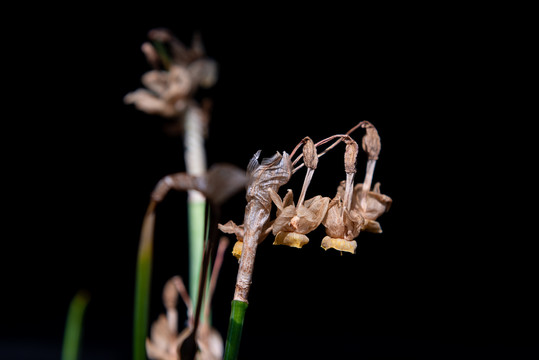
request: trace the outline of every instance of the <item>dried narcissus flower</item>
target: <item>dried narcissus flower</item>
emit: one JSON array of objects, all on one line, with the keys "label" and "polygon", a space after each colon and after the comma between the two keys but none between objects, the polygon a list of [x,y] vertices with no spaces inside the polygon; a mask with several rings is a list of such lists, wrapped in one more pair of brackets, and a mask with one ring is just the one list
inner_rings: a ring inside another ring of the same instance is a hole
[{"label": "dried narcissus flower", "polygon": [[379,135],[375,127],[369,121],[364,121],[361,126],[365,128],[366,132],[362,140],[362,146],[368,157],[367,165],[364,182],[355,186],[354,191],[353,208],[360,212],[366,220],[366,223],[362,230],[378,233],[382,232],[380,225],[376,220],[380,215],[389,210],[393,200],[388,196],[384,195],[380,193],[380,182],[375,185],[373,191],[370,190],[375,167],[381,148],[381,144]]},{"label": "dried narcissus flower", "polygon": [[191,303],[182,280],[179,276],[175,276],[167,281],[163,290],[163,301],[166,311],[166,315],[161,314],[156,321],[151,325],[150,338],[146,340],[146,348],[147,354],[150,359],[161,360],[177,360],[176,349],[180,339],[177,332],[178,314],[176,308],[177,304],[178,294],[180,294],[187,306],[189,313],[190,311]]},{"label": "dried narcissus flower", "polygon": [[[163,303],[166,309],[166,316],[162,313],[152,325],[150,338],[146,340],[146,349],[148,357],[153,360],[179,360],[178,349],[184,342],[193,330],[193,322],[192,302],[180,276],[175,276],[165,283],[163,294]],[[223,339],[217,330],[210,326],[207,322],[203,322],[198,326],[196,339],[197,347],[197,359],[202,360],[221,360],[223,357]],[[224,251],[228,244],[228,240],[224,236],[220,241],[210,282],[209,297],[210,301],[206,302],[205,307],[206,318],[209,318],[210,304],[216,285],[218,274],[222,263]],[[178,322],[177,303],[179,293],[187,308],[187,327],[178,333],[177,326]]]},{"label": "dried narcissus flower", "polygon": [[326,218],[321,222],[326,228],[327,236],[323,238],[321,246],[326,250],[330,248],[347,252],[354,253],[357,247],[357,243],[354,239],[358,236],[362,228],[366,222],[362,215],[355,209],[351,209],[345,206],[344,196],[345,194],[345,180],[339,186],[336,195],[329,204]]},{"label": "dried narcissus flower", "polygon": [[346,180],[342,182],[338,188],[337,193],[330,203],[327,215],[323,222],[326,229],[327,236],[323,238],[321,245],[325,250],[332,248],[343,251],[354,253],[357,247],[357,243],[354,239],[358,236],[365,223],[363,216],[356,210],[352,208],[353,182],[356,170],[356,162],[358,151],[358,144],[347,135],[344,139],[346,146],[344,160],[346,176]]},{"label": "dried narcissus flower", "polygon": [[[189,335],[191,331],[192,321],[191,300],[180,277],[176,275],[166,283],[164,288],[163,299],[164,304],[167,310],[166,315],[161,314],[151,327],[150,338],[146,340],[146,350],[148,358],[155,360],[178,360],[177,349]],[[197,342],[199,350],[198,359],[211,360],[218,360],[222,359],[223,353],[223,341],[218,331],[206,323],[202,323],[197,332]],[[178,318],[176,309],[178,292],[181,296],[188,308],[188,326],[178,334],[177,327],[177,322]]]},{"label": "dried narcissus flower", "polygon": [[273,234],[276,235],[273,245],[286,245],[293,247],[300,248],[310,241],[306,235],[318,227],[325,216],[327,211],[330,199],[319,195],[306,201],[301,205],[295,206],[293,202],[293,192],[289,189],[283,200],[272,190],[271,197],[277,208],[277,217],[273,224]]},{"label": "dried narcissus flower", "polygon": [[273,224],[273,234],[276,235],[273,245],[286,245],[292,247],[300,248],[310,241],[306,235],[318,227],[325,216],[330,199],[319,195],[311,199],[304,201],[306,192],[318,163],[318,159],[316,149],[312,140],[308,137],[303,139],[303,156],[307,171],[297,207],[293,201],[293,193],[290,189],[282,200],[274,190],[270,190],[270,195],[277,208],[276,218]]},{"label": "dried narcissus flower", "polygon": [[[379,216],[388,211],[392,203],[392,199],[386,195],[380,193],[380,184],[378,181],[375,185],[372,191],[368,191],[366,195],[364,195],[363,188],[363,184],[357,184],[354,189],[354,197],[352,207],[360,212],[366,221],[365,225],[363,226],[362,230],[377,233],[381,233],[382,231],[380,224],[376,220]],[[365,208],[360,206],[360,199],[366,198]]]}]

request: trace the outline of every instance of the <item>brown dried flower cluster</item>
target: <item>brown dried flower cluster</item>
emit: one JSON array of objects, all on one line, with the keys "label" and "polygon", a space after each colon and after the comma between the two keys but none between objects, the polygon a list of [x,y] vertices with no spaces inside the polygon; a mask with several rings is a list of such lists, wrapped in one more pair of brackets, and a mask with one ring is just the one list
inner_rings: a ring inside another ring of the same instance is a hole
[{"label": "brown dried flower cluster", "polygon": [[[301,248],[310,241],[306,235],[314,230],[321,224],[325,227],[326,235],[322,240],[321,246],[326,250],[330,248],[355,254],[357,246],[356,239],[362,230],[377,233],[382,233],[380,224],[376,221],[380,215],[389,210],[392,202],[391,198],[380,193],[380,183],[376,184],[371,191],[371,186],[374,169],[381,147],[380,138],[376,129],[370,122],[364,121],[357,126],[364,128],[366,132],[362,140],[362,148],[367,154],[368,161],[364,182],[354,185],[354,180],[359,146],[348,134],[334,136],[315,144],[308,136],[298,146],[303,145],[303,153],[290,165],[290,167],[302,157],[305,163],[297,167],[294,171],[304,165],[308,168],[297,206],[294,202],[292,189],[281,199],[275,188],[267,188],[262,191],[267,196],[261,196],[263,185],[259,185],[257,192],[250,191],[254,197],[264,198],[264,219],[260,220],[246,214],[243,225],[237,225],[231,221],[219,226],[222,232],[236,235],[237,241],[232,253],[241,261],[243,244],[245,236],[245,225],[254,224],[258,227],[256,238],[257,244],[263,241],[271,232],[275,237],[273,244]],[[341,182],[333,199],[319,195],[304,201],[306,192],[318,164],[318,156],[316,147],[334,138],[339,138],[330,148],[342,140],[345,144],[344,165],[346,179]],[[269,207],[268,196],[276,207],[276,219],[269,220]],[[251,178],[251,183],[257,181]]]},{"label": "brown dried flower cluster", "polygon": [[[166,118],[181,119],[188,110],[201,112],[201,118],[207,120],[207,108],[198,106],[193,97],[198,88],[210,88],[217,82],[217,63],[206,56],[203,44],[199,34],[194,35],[191,48],[188,48],[167,29],[153,29],[147,34],[151,42],[145,42],[141,48],[149,63],[154,69],[145,73],[141,80],[145,88],[141,88],[127,94],[124,98],[125,104],[134,104],[136,108],[149,114],[159,115]],[[169,129],[176,132],[181,128],[181,122],[177,122],[176,129]]]},{"label": "brown dried flower cluster", "polygon": [[[192,330],[192,303],[182,280],[179,276],[175,276],[165,283],[163,294],[163,302],[166,309],[166,314],[161,314],[151,327],[150,338],[146,340],[146,350],[148,358],[154,360],[178,360],[178,354],[177,350],[188,336]],[[197,333],[198,359],[211,360],[218,360],[223,358],[223,340],[218,331],[205,322],[199,326]],[[178,333],[178,319],[177,304],[178,294],[180,294],[188,310],[188,326]]]}]

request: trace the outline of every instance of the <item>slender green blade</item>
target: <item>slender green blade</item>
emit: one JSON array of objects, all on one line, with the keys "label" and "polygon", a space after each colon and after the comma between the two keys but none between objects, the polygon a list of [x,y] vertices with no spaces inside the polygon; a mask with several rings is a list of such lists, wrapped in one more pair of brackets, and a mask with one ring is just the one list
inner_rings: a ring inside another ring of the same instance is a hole
[{"label": "slender green blade", "polygon": [[134,312],[133,349],[133,360],[146,360],[145,341],[147,335],[149,311],[149,300],[151,276],[153,251],[153,235],[155,219],[155,214],[153,210],[155,205],[154,203],[150,203],[148,210],[144,219],[142,228],[137,262],[135,291]]},{"label": "slender green blade", "polygon": [[224,360],[236,360],[238,356],[239,352],[239,348],[241,341],[242,332],[245,314],[248,304],[249,303],[243,301],[233,300],[231,306],[231,312],[228,331],[226,344],[225,349],[225,353]]},{"label": "slender green blade", "polygon": [[88,293],[84,290],[80,290],[73,298],[70,304],[67,316],[62,349],[62,360],[77,360],[79,355],[83,318],[86,308],[90,298]]}]

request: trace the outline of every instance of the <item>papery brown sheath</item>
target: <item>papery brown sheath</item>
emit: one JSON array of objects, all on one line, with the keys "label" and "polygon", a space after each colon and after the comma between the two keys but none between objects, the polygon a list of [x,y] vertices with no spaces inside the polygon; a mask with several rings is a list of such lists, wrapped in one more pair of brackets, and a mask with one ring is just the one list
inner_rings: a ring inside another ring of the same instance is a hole
[{"label": "papery brown sheath", "polygon": [[258,159],[260,152],[259,150],[253,157],[248,165],[247,172],[249,179],[246,196],[247,202],[244,218],[244,233],[242,254],[240,260],[235,290],[234,299],[240,301],[247,303],[248,294],[252,280],[252,275],[258,242],[263,233],[264,226],[268,221],[270,217],[271,207],[272,202],[270,194],[270,190],[278,191],[279,187],[288,182],[292,173],[292,165],[288,154],[285,151],[282,156],[278,151],[273,157],[264,159],[259,164]]}]

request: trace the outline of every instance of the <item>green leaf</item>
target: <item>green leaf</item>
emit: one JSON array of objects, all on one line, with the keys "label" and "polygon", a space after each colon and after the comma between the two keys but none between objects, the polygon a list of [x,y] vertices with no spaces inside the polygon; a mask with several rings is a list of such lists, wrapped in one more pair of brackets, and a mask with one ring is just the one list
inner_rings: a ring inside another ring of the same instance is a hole
[{"label": "green leaf", "polygon": [[77,360],[79,355],[81,333],[84,313],[90,298],[89,294],[84,290],[80,290],[73,298],[70,304],[67,316],[62,349],[62,360]]},{"label": "green leaf", "polygon": [[136,276],[134,310],[133,351],[133,360],[146,360],[145,341],[147,336],[148,324],[149,303],[153,250],[153,238],[155,219],[155,202],[151,202],[144,218],[141,233],[137,263]]}]

